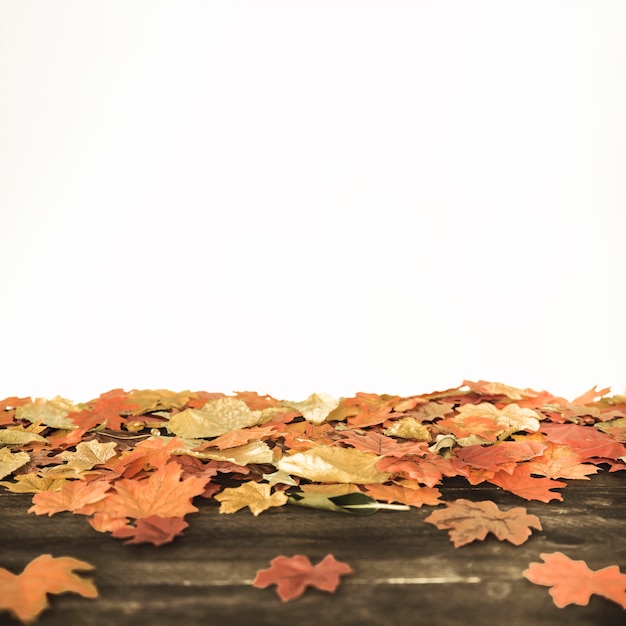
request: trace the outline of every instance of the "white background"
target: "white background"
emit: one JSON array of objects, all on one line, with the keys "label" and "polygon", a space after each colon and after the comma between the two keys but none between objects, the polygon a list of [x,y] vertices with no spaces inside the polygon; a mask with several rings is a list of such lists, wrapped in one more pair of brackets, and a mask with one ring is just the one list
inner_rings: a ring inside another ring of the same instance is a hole
[{"label": "white background", "polygon": [[596,384],[626,391],[626,3],[619,0],[473,1],[177,1],[0,0],[0,396],[56,396],[83,402],[114,387],[220,391],[255,390],[296,401],[320,390],[338,396],[362,391],[411,395],[482,379],[551,391],[571,399]]}]

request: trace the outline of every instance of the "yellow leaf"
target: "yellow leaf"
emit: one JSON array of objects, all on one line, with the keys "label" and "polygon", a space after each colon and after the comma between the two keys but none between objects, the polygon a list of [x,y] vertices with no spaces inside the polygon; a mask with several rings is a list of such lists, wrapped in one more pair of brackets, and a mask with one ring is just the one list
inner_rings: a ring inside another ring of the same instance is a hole
[{"label": "yellow leaf", "polygon": [[70,412],[79,412],[81,408],[70,401],[59,396],[57,396],[51,400],[47,400],[43,398],[39,398],[32,402],[19,406],[16,411],[16,420],[24,419],[33,423],[42,423],[52,428],[65,429],[74,429],[78,426],[67,416]]},{"label": "yellow leaf", "polygon": [[393,425],[385,430],[384,434],[388,436],[394,436],[406,439],[413,439],[427,442],[431,441],[431,435],[427,428],[417,419],[409,417],[405,417],[394,422]]},{"label": "yellow leaf", "polygon": [[178,409],[185,406],[189,400],[197,398],[197,394],[189,391],[178,392],[174,392],[167,390],[132,390],[128,396],[128,404],[138,406],[132,411],[133,415],[160,410]]},{"label": "yellow leaf", "polygon": [[238,429],[257,425],[269,420],[275,412],[272,408],[261,411],[252,411],[243,400],[229,397],[208,401],[201,409],[187,409],[176,414],[171,417],[168,424],[169,431],[180,437],[187,438],[196,438],[217,437]]},{"label": "yellow leaf", "polygon": [[376,464],[381,457],[369,452],[358,450],[354,448],[344,448],[319,445],[311,449],[281,458],[277,464],[278,468],[290,474],[311,480],[321,482],[366,484],[386,482],[391,474],[379,472],[376,468]]},{"label": "yellow leaf", "polygon": [[0,431],[0,445],[21,445],[33,442],[40,442],[44,443],[48,441],[43,437],[35,433],[20,429],[5,429]]},{"label": "yellow leaf", "polygon": [[264,464],[273,462],[274,458],[272,451],[266,443],[262,441],[255,441],[248,444],[241,446],[224,450],[220,450],[216,448],[199,451],[188,449],[177,450],[174,454],[185,454],[202,459],[208,459],[231,462],[243,466],[252,463]]},{"label": "yellow leaf", "polygon": [[91,469],[96,465],[102,464],[116,455],[115,449],[117,444],[115,442],[101,443],[95,440],[87,442],[82,442],[77,445],[75,452],[66,451],[55,457],[65,460],[66,464],[46,469],[45,473],[46,477],[69,477],[78,475],[86,471]]},{"label": "yellow leaf", "polygon": [[59,489],[67,479],[63,478],[46,477],[33,473],[28,473],[19,475],[15,477],[16,483],[6,482],[0,482],[0,484],[6,487],[9,491],[19,493],[38,493],[44,491],[55,491]]},{"label": "yellow leaf", "polygon": [[281,491],[271,494],[271,488],[269,484],[263,483],[258,483],[250,481],[242,484],[241,486],[234,488],[227,488],[213,498],[221,503],[219,513],[233,513],[247,506],[256,517],[263,511],[271,507],[281,506],[287,503],[288,499],[287,495]]},{"label": "yellow leaf", "polygon": [[24,452],[11,453],[8,448],[0,448],[0,478],[3,478],[29,462],[30,461],[30,457],[28,453]]},{"label": "yellow leaf", "polygon": [[314,424],[320,424],[324,422],[331,412],[335,410],[339,404],[339,400],[335,399],[329,395],[324,393],[310,395],[306,400],[299,402],[283,401],[283,405],[299,411],[306,420]]}]

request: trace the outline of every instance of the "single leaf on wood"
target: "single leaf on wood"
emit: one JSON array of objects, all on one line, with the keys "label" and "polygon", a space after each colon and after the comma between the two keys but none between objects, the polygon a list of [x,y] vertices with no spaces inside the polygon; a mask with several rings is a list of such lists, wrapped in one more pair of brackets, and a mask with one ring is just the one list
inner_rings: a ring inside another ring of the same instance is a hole
[{"label": "single leaf on wood", "polygon": [[338,586],[342,575],[353,573],[352,568],[345,563],[338,561],[330,554],[314,567],[307,556],[299,555],[291,557],[280,556],[272,560],[269,569],[258,571],[252,584],[256,587],[265,588],[272,584],[276,584],[279,597],[284,602],[296,599],[302,595],[308,586],[312,586],[318,589],[330,592],[334,592]]},{"label": "single leaf on wood", "polygon": [[271,507],[281,506],[287,503],[288,497],[283,491],[277,491],[271,495],[271,486],[266,483],[258,483],[251,481],[244,483],[238,487],[230,488],[225,489],[214,497],[215,500],[221,503],[219,513],[233,513],[247,506],[255,516]]},{"label": "single leaf on wood", "polygon": [[583,560],[573,560],[560,552],[554,553],[543,553],[539,556],[545,563],[531,563],[528,569],[523,572],[524,577],[533,583],[552,587],[549,592],[557,606],[561,608],[570,604],[587,605],[592,594],[600,595],[618,604],[626,610],[626,575],[621,573],[617,565],[612,565],[596,571],[591,570]]},{"label": "single leaf on wood", "polygon": [[459,499],[446,504],[447,508],[436,510],[424,520],[435,525],[440,529],[448,529],[451,540],[456,548],[478,540],[484,540],[488,533],[492,533],[500,540],[505,540],[516,545],[520,545],[526,541],[532,533],[531,528],[541,530],[542,526],[537,516],[527,513],[523,507],[518,507],[505,511],[500,510],[494,502],[490,501],[474,502],[464,499]]},{"label": "single leaf on wood", "polygon": [[41,555],[29,563],[20,575],[16,575],[0,567],[0,610],[8,610],[25,624],[33,622],[41,612],[48,608],[47,594],[60,594],[68,592],[77,593],[84,597],[94,598],[98,596],[97,589],[91,580],[81,578],[74,571],[93,570],[93,565],[70,557],[63,557],[55,558],[50,555]]},{"label": "single leaf on wood", "polygon": [[127,539],[124,543],[128,544],[151,543],[156,546],[171,542],[175,537],[181,534],[190,525],[180,517],[166,518],[153,515],[146,518],[137,519],[135,526],[128,525],[115,529],[112,533],[112,537]]}]

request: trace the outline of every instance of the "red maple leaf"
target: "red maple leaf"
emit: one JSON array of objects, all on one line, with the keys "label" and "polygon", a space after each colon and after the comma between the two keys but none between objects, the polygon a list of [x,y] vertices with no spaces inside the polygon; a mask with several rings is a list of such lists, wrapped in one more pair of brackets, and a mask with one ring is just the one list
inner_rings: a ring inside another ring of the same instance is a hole
[{"label": "red maple leaf", "polygon": [[573,560],[560,552],[554,553],[543,553],[539,555],[545,563],[531,563],[528,569],[523,572],[524,577],[533,583],[552,587],[549,592],[557,606],[561,608],[570,604],[587,605],[592,594],[597,594],[615,602],[626,609],[626,575],[621,573],[617,565],[612,565],[596,571],[591,570],[583,560]]},{"label": "red maple leaf", "polygon": [[307,556],[299,555],[291,557],[280,556],[272,560],[269,569],[258,571],[252,584],[256,587],[264,588],[272,584],[277,584],[277,592],[282,601],[286,602],[300,597],[309,585],[325,591],[334,592],[338,586],[341,575],[353,573],[352,568],[345,563],[336,560],[330,553],[314,567]]},{"label": "red maple leaf", "polygon": [[380,456],[386,456],[401,457],[408,454],[414,454],[425,455],[428,451],[426,442],[400,442],[396,439],[386,436],[375,431],[368,431],[363,435],[357,433],[353,431],[342,431],[342,438],[339,443],[346,444],[359,450],[372,452]]},{"label": "red maple leaf", "polygon": [[492,477],[487,479],[487,481],[528,500],[538,500],[544,502],[548,502],[552,500],[563,500],[562,495],[551,491],[551,489],[568,486],[565,482],[554,480],[547,478],[539,478],[531,476],[531,468],[526,464],[521,464],[516,466],[512,473],[501,470]]},{"label": "red maple leaf", "polygon": [[164,518],[156,515],[148,516],[150,517],[137,519],[135,526],[128,525],[115,529],[112,533],[112,537],[128,539],[123,543],[128,544],[151,543],[157,546],[170,542],[190,525],[181,517]]},{"label": "red maple leaf", "polygon": [[581,463],[581,457],[568,446],[551,442],[547,442],[547,446],[542,455],[529,460],[528,465],[531,469],[531,473],[552,478],[579,479],[584,479],[589,480],[588,476],[598,472],[599,468],[594,465]]},{"label": "red maple leaf", "polygon": [[435,506],[443,503],[440,499],[441,493],[438,489],[430,487],[422,487],[412,488],[399,485],[369,484],[371,485],[364,485],[362,489],[366,494],[375,499],[385,502],[395,502],[409,505],[420,508],[423,504]]},{"label": "red maple leaf", "polygon": [[461,467],[466,465],[491,471],[508,470],[512,471],[517,463],[541,455],[547,445],[533,441],[516,441],[514,442],[504,442],[489,446],[473,445],[458,449],[455,455],[455,463]]},{"label": "red maple leaf", "polygon": [[450,477],[459,475],[459,471],[454,465],[451,460],[435,455],[431,455],[425,458],[416,458],[405,457],[398,459],[387,457],[383,458],[376,464],[376,468],[382,472],[398,473],[414,479],[419,483],[428,487],[433,487],[439,483],[444,476]]},{"label": "red maple leaf", "polygon": [[542,423],[540,430],[546,434],[547,441],[567,445],[580,456],[582,461],[595,457],[601,457],[616,460],[620,457],[626,455],[626,447],[608,435],[595,428],[573,424]]}]

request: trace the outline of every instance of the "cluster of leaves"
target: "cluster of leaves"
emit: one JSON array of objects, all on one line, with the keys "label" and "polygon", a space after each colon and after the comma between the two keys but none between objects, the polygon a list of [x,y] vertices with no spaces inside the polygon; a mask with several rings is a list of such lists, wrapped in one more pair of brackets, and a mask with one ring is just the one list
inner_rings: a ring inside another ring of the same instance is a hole
[{"label": "cluster of leaves", "polygon": [[521,507],[501,512],[493,502],[443,502],[438,487],[446,477],[463,477],[471,485],[488,482],[527,500],[559,501],[567,480],[584,480],[604,467],[613,472],[626,468],[626,396],[604,397],[608,390],[593,389],[571,402],[544,392],[515,388],[498,383],[464,381],[459,388],[408,397],[359,393],[350,398],[335,399],[318,393],[301,402],[291,402],[247,391],[234,394],[157,390],[112,390],[87,403],[77,404],[60,397],[52,399],[8,398],[0,402],[0,478],[11,478],[0,483],[10,491],[34,493],[30,513],[51,515],[66,511],[85,516],[94,529],[130,543],[166,544],[187,529],[186,516],[198,510],[193,499],[206,497],[219,503],[221,514],[247,508],[256,516],[269,508],[292,504],[358,514],[372,513],[379,509],[447,505],[431,514],[426,521],[448,530],[456,548],[491,533],[517,545],[525,541],[541,522]]}]

